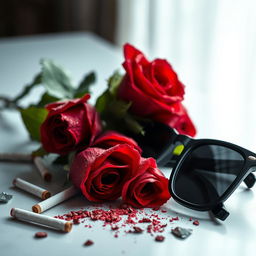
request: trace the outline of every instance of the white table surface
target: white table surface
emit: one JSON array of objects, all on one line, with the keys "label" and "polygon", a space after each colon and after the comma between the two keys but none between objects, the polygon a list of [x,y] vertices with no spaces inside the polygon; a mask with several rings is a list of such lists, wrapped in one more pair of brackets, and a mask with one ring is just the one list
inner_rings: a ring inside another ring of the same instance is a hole
[{"label": "white table surface", "polygon": [[[14,195],[13,199],[8,204],[0,204],[0,254],[5,256],[18,255],[56,255],[134,255],[249,255],[255,255],[256,249],[256,224],[255,217],[256,209],[255,188],[247,190],[243,184],[231,197],[226,203],[226,207],[230,212],[228,219],[224,222],[212,220],[207,213],[201,213],[189,210],[180,206],[171,199],[163,206],[168,211],[162,215],[172,217],[179,216],[178,226],[193,228],[193,234],[186,240],[182,241],[170,235],[170,224],[164,233],[166,240],[162,243],[158,243],[147,233],[140,235],[126,234],[122,231],[117,239],[113,237],[113,231],[102,228],[102,223],[93,223],[93,228],[89,229],[80,224],[74,226],[72,232],[66,234],[41,227],[14,220],[8,216],[12,206],[30,210],[32,205],[38,202],[37,198],[12,187],[12,179],[18,176],[49,189],[55,193],[61,190],[65,178],[62,172],[54,171],[54,178],[51,184],[44,183],[32,165],[24,164],[13,164],[0,162],[0,192],[4,191]],[[31,81],[33,75],[40,71],[39,60],[43,57],[52,58],[70,71],[75,82],[79,81],[84,73],[93,70],[97,71],[98,79],[94,91],[92,102],[106,87],[106,80],[115,69],[120,69],[123,58],[121,49],[116,48],[91,34],[85,33],[73,33],[69,34],[55,35],[0,40],[0,94],[15,96],[27,82]],[[38,145],[31,143],[18,114],[12,111],[3,111],[0,115],[0,152],[29,152]],[[205,127],[213,125],[209,121],[206,110],[202,113],[200,99],[204,98],[197,93],[192,93],[188,95],[198,95],[193,100],[199,104],[193,104],[188,101],[189,108],[198,127],[200,136],[208,136]],[[66,213],[71,210],[76,210],[82,207],[93,209],[93,205],[80,196],[78,196],[64,203],[49,210],[45,214],[52,216]],[[37,240],[33,237],[36,231],[48,231],[47,239]],[[189,216],[200,220],[200,225],[196,227],[188,220]],[[90,247],[84,247],[83,244],[87,239],[91,239],[96,243]],[[34,92],[27,100],[27,103],[37,97],[38,92]],[[200,112],[200,116],[195,115]]]}]

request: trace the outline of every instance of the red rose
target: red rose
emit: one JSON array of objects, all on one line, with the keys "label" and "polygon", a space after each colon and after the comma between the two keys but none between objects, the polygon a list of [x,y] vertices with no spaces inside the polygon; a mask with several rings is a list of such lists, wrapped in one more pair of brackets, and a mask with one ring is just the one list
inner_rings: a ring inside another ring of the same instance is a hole
[{"label": "red rose", "polygon": [[53,103],[46,106],[46,107],[49,112],[47,118],[41,126],[40,130],[41,136],[41,141],[44,148],[47,152],[57,153],[63,155],[68,153],[71,151],[80,149],[86,146],[89,146],[101,130],[101,126],[99,117],[97,113],[94,108],[87,103],[87,101],[90,97],[87,93],[83,98],[60,102]]},{"label": "red rose", "polygon": [[[124,44],[124,50],[125,62],[123,63],[126,73],[118,89],[118,96],[122,99],[126,101],[132,102],[131,109],[130,107],[131,112],[139,116],[143,116],[156,121],[170,125],[170,123],[176,122],[184,114],[183,107],[181,103],[184,95],[184,85],[179,80],[177,75],[168,62],[163,59],[156,59],[151,62],[149,62],[141,52],[129,44]],[[192,131],[188,130],[188,135],[194,134],[195,128],[191,120],[190,121]]]},{"label": "red rose", "polygon": [[94,148],[89,148],[77,154],[74,159],[70,171],[70,177],[73,184],[80,189],[86,198],[91,201],[98,202],[103,202],[106,200],[114,200],[120,197],[123,186],[129,179],[135,175],[138,167],[139,166],[140,156],[139,152],[130,146],[125,144],[120,144],[108,149]]},{"label": "red rose", "polygon": [[122,191],[122,197],[125,202],[135,207],[156,207],[160,206],[166,202],[170,197],[168,186],[168,179],[164,175],[157,167],[155,160],[152,158],[141,158],[140,165],[136,175],[131,179],[127,182],[125,184]]},{"label": "red rose", "polygon": [[158,120],[158,114],[163,112],[172,113],[176,113],[177,110],[173,104],[183,100],[184,90],[184,86],[178,79],[177,75],[167,61],[162,59],[156,59],[150,63],[142,53],[131,45],[125,43],[124,48],[125,63],[124,61],[123,65],[126,71],[126,74],[119,88],[119,97],[127,101],[132,101],[132,105],[131,108],[134,113],[140,116],[146,116],[151,118],[154,120]]},{"label": "red rose", "polygon": [[93,147],[108,148],[112,147],[119,144],[127,144],[133,147],[139,151],[140,154],[142,151],[141,149],[135,141],[131,138],[125,136],[115,131],[107,131],[99,136],[93,143],[92,145]]}]

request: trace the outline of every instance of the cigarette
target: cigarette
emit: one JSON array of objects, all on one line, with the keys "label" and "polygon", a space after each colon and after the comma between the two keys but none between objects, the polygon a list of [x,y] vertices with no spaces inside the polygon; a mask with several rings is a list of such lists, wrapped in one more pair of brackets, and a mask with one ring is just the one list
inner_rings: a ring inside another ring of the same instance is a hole
[{"label": "cigarette", "polygon": [[47,181],[51,181],[52,176],[51,174],[43,162],[42,158],[38,156],[37,156],[32,160],[34,160],[34,164],[35,164],[40,174],[43,178],[43,179]]},{"label": "cigarette", "polygon": [[49,216],[44,215],[40,215],[32,212],[17,208],[12,208],[10,214],[13,217],[26,222],[32,222],[38,224],[44,225],[55,229],[61,230],[65,232],[70,232],[72,228],[72,223],[68,221],[63,220],[54,218]]},{"label": "cigarette", "polygon": [[33,184],[26,181],[20,178],[15,178],[13,181],[13,185],[21,189],[38,197],[44,200],[50,197],[51,195],[51,193],[45,189]]},{"label": "cigarette", "polygon": [[17,162],[31,162],[32,160],[32,155],[30,154],[14,153],[0,153],[0,161],[4,161]]},{"label": "cigarette", "polygon": [[72,197],[77,194],[78,194],[79,190],[73,186],[69,188],[47,199],[33,206],[32,207],[32,211],[36,213],[41,213],[47,210]]}]

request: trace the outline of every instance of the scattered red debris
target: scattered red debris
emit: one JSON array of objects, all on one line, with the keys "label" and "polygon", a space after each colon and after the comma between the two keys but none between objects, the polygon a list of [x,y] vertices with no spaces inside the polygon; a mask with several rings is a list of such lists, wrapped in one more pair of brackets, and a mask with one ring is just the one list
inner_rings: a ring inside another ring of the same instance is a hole
[{"label": "scattered red debris", "polygon": [[95,243],[91,240],[87,240],[84,244],[86,246],[90,246],[94,244]]},{"label": "scattered red debris", "polygon": [[34,236],[37,238],[44,238],[48,236],[49,235],[45,232],[37,232],[37,234],[36,232]]},{"label": "scattered red debris", "polygon": [[148,218],[144,218],[138,221],[140,223],[151,223],[151,220]]},{"label": "scattered red debris", "polygon": [[189,221],[192,221],[193,220],[191,216],[189,219]]},{"label": "scattered red debris", "polygon": [[155,207],[151,209],[154,211],[158,211],[159,209],[159,207]]},{"label": "scattered red debris", "polygon": [[80,224],[80,220],[78,219],[73,219],[73,223],[76,224]]},{"label": "scattered red debris", "polygon": [[155,237],[155,241],[162,242],[164,241],[165,237],[161,235],[159,235]]},{"label": "scattered red debris", "polygon": [[[180,220],[178,216],[170,218],[169,215],[165,217],[161,215],[159,216],[157,212],[160,208],[153,208],[152,211],[155,211],[147,213],[142,209],[135,209],[129,205],[123,203],[120,207],[116,208],[110,206],[108,210],[102,209],[96,206],[96,209],[92,210],[85,210],[71,211],[63,215],[59,215],[54,217],[60,219],[73,221],[74,225],[75,224],[85,223],[86,219],[93,221],[100,221],[103,223],[102,226],[105,227],[109,225],[111,230],[116,232],[112,234],[117,238],[120,232],[121,228],[130,227],[130,230],[124,230],[125,233],[142,233],[144,230],[152,236],[156,233],[163,233],[167,225],[168,220],[171,222]],[[155,237],[156,241],[164,241],[164,236],[159,235]],[[87,228],[92,228],[93,225],[87,223],[83,226]],[[199,221],[197,219],[192,223],[195,225],[199,225]],[[148,225],[139,227],[137,224],[146,225],[142,223],[148,223]],[[159,210],[163,213],[168,212],[165,210]],[[192,218],[188,219],[192,221]]]},{"label": "scattered red debris", "polygon": [[135,226],[132,228],[134,229],[133,233],[142,233],[144,230],[139,227]]},{"label": "scattered red debris", "polygon": [[193,222],[193,226],[194,225],[198,226],[200,224],[198,220],[196,220]]},{"label": "scattered red debris", "polygon": [[174,217],[169,220],[170,222],[179,220],[179,219],[178,215],[177,217]]},{"label": "scattered red debris", "polygon": [[116,225],[112,225],[114,226],[111,226],[111,230],[118,230],[120,228]]}]

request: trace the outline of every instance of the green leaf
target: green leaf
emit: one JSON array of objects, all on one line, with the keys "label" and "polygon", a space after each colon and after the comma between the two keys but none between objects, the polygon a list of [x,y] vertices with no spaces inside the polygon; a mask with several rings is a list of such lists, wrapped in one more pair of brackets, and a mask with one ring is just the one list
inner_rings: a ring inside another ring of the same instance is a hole
[{"label": "green leaf", "polygon": [[114,116],[120,119],[127,115],[127,112],[130,107],[132,104],[132,102],[127,102],[120,100],[114,100],[112,101],[107,103],[108,105],[106,106],[108,111]]},{"label": "green leaf", "polygon": [[108,85],[109,91],[112,96],[116,97],[118,88],[123,78],[123,76],[117,71],[109,78],[108,83]]},{"label": "green leaf", "polygon": [[74,89],[71,83],[71,81],[68,75],[61,66],[55,64],[52,60],[44,59],[42,61],[41,59],[42,71],[42,82],[44,85],[49,95],[53,96],[60,99],[69,98],[73,98],[74,93]]},{"label": "green leaf", "polygon": [[53,164],[57,164],[66,165],[69,163],[69,159],[68,155],[64,155],[66,156],[58,156],[53,162]]},{"label": "green leaf", "polygon": [[78,88],[76,89],[74,97],[79,98],[86,94],[90,92],[90,87],[94,82],[95,84],[96,78],[96,76],[94,72],[90,72],[92,73],[87,74],[81,82]]},{"label": "green leaf", "polygon": [[42,80],[42,78],[41,73],[40,73],[36,75],[31,83],[26,85],[23,89],[21,93],[16,96],[12,101],[15,103],[16,103],[21,99],[27,95],[28,95],[31,90],[36,86],[41,84]]},{"label": "green leaf", "polygon": [[106,90],[102,95],[98,97],[95,105],[96,110],[100,113],[104,112],[105,111],[106,111],[107,104],[111,101],[111,95],[110,95],[108,90]]},{"label": "green leaf", "polygon": [[128,114],[128,115],[125,116],[124,119],[125,122],[128,130],[134,132],[132,133],[144,135],[145,133],[143,126],[141,125],[140,124],[134,117]]},{"label": "green leaf", "polygon": [[25,109],[20,109],[21,116],[25,126],[30,135],[31,139],[40,141],[40,127],[43,122],[45,119],[48,113],[46,109],[42,108],[40,108],[33,106],[31,106]]},{"label": "green leaf", "polygon": [[50,95],[48,93],[44,93],[41,98],[39,102],[36,106],[38,107],[42,107],[42,108],[46,106],[44,105],[46,105],[53,102],[59,101],[60,99]]},{"label": "green leaf", "polygon": [[41,156],[42,157],[49,154],[49,153],[45,151],[43,147],[39,147],[38,149],[32,152],[32,156]]}]

